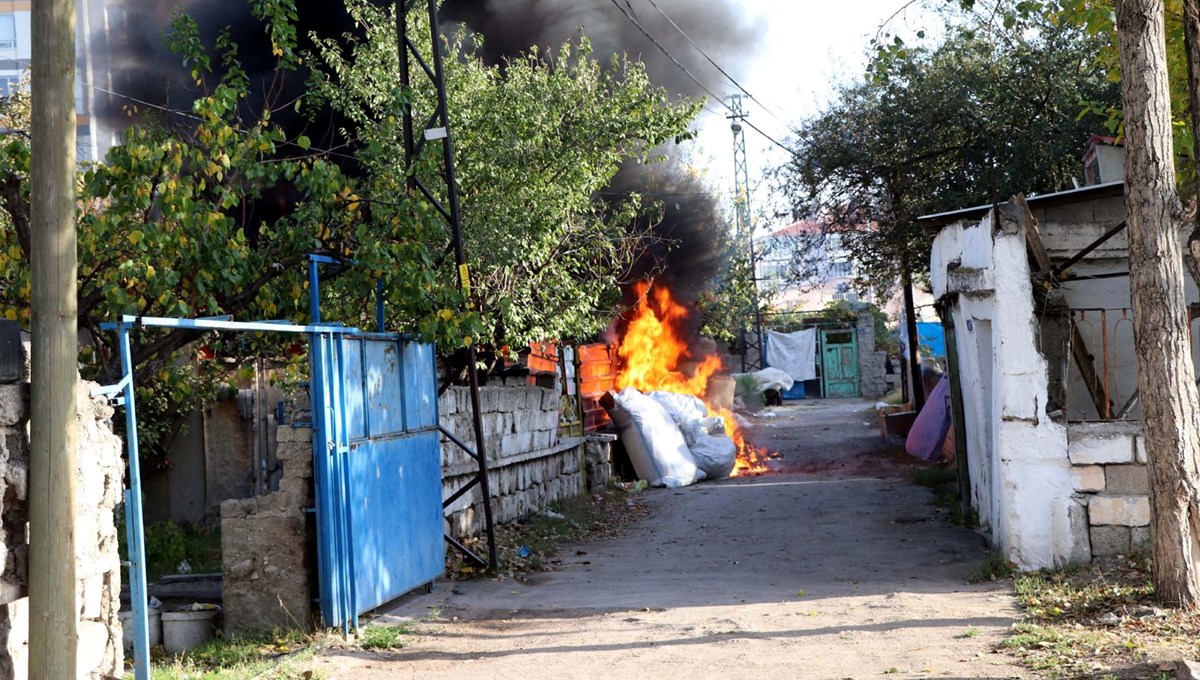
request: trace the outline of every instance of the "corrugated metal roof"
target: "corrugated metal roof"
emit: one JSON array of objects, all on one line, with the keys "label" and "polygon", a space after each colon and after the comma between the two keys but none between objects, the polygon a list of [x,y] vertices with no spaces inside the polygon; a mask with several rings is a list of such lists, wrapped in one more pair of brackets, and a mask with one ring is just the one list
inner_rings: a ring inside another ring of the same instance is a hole
[{"label": "corrugated metal roof", "polygon": [[[1026,200],[1030,207],[1046,207],[1123,194],[1124,181],[1116,181],[1058,192],[1029,197]],[[917,219],[927,229],[938,229],[951,223],[966,219],[981,218],[993,207],[992,203],[968,208],[922,216]]]}]

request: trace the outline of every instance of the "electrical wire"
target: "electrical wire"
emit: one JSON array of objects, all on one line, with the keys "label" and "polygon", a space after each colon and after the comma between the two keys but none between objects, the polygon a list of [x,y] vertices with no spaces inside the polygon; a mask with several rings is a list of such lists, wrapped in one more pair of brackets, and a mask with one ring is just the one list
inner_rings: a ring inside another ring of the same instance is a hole
[{"label": "electrical wire", "polygon": [[717,95],[705,85],[673,55],[617,0],[609,0],[613,5],[660,51],[682,72],[715,101],[725,108],[742,123],[756,132],[773,144],[793,156],[798,158],[795,152],[779,141],[759,128],[737,112],[721,97]]},{"label": "electrical wire", "polygon": [[757,98],[724,69],[698,44],[653,0],[647,0],[655,9],[715,68],[736,87],[781,124],[785,126],[789,125],[777,115],[763,102]]}]

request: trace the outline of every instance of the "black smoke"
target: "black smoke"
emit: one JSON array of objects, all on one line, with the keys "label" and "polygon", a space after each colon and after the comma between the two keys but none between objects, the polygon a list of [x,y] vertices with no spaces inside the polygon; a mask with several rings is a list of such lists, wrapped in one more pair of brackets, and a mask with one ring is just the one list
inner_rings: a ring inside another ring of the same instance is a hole
[{"label": "black smoke", "polygon": [[[732,92],[733,85],[690,43],[695,42],[717,64],[736,79],[744,77],[743,68],[753,53],[760,28],[740,15],[735,0],[700,2],[690,0],[543,0],[446,0],[442,12],[445,19],[460,22],[483,36],[483,57],[497,64],[536,45],[549,50],[583,32],[592,43],[597,58],[604,62],[614,55],[625,55],[643,62],[653,83],[681,97],[710,98],[710,92],[720,96]],[[728,227],[713,189],[691,171],[678,149],[671,149],[666,163],[653,166],[626,165],[609,187],[614,195],[635,191],[662,206],[662,217],[653,231],[660,240],[637,266],[646,275],[653,274],[682,298],[692,299],[709,286],[720,268],[721,235]],[[720,105],[710,101],[709,108],[721,109]],[[687,68],[684,72],[671,57]]]},{"label": "black smoke", "polygon": [[[450,30],[456,22],[483,36],[482,55],[494,64],[537,46],[544,52],[578,36],[581,29],[592,42],[596,58],[606,61],[615,54],[643,61],[652,81],[679,97],[699,98],[730,93],[734,86],[689,43],[693,41],[733,77],[740,79],[760,30],[739,14],[737,0],[445,0],[440,15]],[[175,12],[184,11],[197,21],[202,40],[211,47],[220,31],[228,27],[239,49],[238,56],[251,81],[252,96],[245,113],[251,117],[266,103],[289,102],[304,91],[305,74],[294,74],[285,81],[276,81],[275,60],[261,23],[252,18],[248,2],[237,0],[149,0],[136,3],[114,3],[104,9],[103,21],[92,21],[92,49],[98,53],[94,76],[96,112],[103,126],[115,130],[145,115],[155,115],[186,124],[186,116],[168,111],[188,111],[197,91],[179,58],[168,50],[162,39]],[[638,267],[647,274],[662,270],[658,278],[686,297],[695,296],[709,284],[718,270],[721,233],[728,227],[712,188],[690,171],[678,149],[668,149],[668,162],[653,166],[627,165],[603,195],[615,198],[633,190],[662,205],[662,220],[654,227],[660,242]],[[305,48],[310,34],[334,39],[356,29],[341,3],[335,0],[297,0],[298,33]],[[319,147],[341,146],[340,122],[331,111],[302,116],[283,106],[272,117],[293,135],[305,134]],[[687,74],[659,49],[659,45],[687,68]],[[720,104],[710,101],[709,108],[720,109]]]}]

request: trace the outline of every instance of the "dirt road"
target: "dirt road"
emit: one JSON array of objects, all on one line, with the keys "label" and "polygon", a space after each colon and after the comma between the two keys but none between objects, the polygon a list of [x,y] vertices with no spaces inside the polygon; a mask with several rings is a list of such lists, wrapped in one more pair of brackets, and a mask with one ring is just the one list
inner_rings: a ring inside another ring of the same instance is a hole
[{"label": "dirt road", "polygon": [[808,401],[773,409],[777,416],[756,419],[750,439],[779,452],[772,474],[644,493],[651,515],[623,537],[564,549],[565,570],[533,575],[528,583],[486,580],[439,584],[433,593],[410,598],[386,614],[381,622],[410,622],[418,633],[409,647],[384,654],[329,649],[313,663],[329,677],[368,680],[379,678],[603,678],[613,680],[669,677],[703,678],[870,678],[881,677],[1004,678],[1029,676],[1006,656],[991,653],[1017,615],[1007,584],[969,585],[966,580],[985,554],[981,538],[968,530],[949,526],[931,505],[930,491],[913,485],[907,476],[914,463],[883,444],[864,412],[870,404],[858,400]]}]

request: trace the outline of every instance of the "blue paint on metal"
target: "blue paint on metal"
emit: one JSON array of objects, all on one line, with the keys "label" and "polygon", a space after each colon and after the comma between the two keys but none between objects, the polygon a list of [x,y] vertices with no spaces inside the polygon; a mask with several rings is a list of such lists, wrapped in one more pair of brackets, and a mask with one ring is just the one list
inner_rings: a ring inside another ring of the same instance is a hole
[{"label": "blue paint on metal", "polygon": [[321,607],[326,625],[357,626],[357,615],[434,580],[444,569],[443,521],[441,507],[442,490],[433,347],[392,335],[371,334],[330,337],[337,359],[321,358],[329,368],[322,372],[324,394],[319,400],[345,406],[334,410],[334,421],[314,435],[314,452],[329,452],[326,465],[317,465],[317,488],[333,490],[318,497],[318,535],[339,549],[318,551],[325,561],[320,567]]},{"label": "blue paint on metal", "polygon": [[125,505],[131,600],[133,611],[133,639],[135,680],[150,680],[150,651],[148,631],[147,592],[145,565],[145,553],[138,440],[134,386],[132,378],[132,366],[129,331],[125,324],[121,324],[118,329],[119,350],[123,375],[122,381],[125,401],[129,486],[125,494]]},{"label": "blue paint on metal", "polygon": [[310,255],[308,271],[310,309],[310,322],[314,324],[320,323],[321,319],[320,310],[319,280],[318,271],[319,256]]}]

